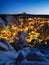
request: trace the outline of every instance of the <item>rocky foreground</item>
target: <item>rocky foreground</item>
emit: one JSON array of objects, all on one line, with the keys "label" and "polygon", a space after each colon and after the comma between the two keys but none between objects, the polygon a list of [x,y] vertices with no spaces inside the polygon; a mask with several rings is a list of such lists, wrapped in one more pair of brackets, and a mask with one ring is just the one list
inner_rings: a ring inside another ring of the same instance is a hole
[{"label": "rocky foreground", "polygon": [[25,47],[21,49],[20,49],[17,51],[15,50],[11,44],[10,44],[5,40],[4,39],[2,43],[0,40],[0,65],[28,65],[26,64],[31,65],[49,65],[49,48],[45,48],[43,47],[44,48],[40,47],[42,48],[37,48]]}]

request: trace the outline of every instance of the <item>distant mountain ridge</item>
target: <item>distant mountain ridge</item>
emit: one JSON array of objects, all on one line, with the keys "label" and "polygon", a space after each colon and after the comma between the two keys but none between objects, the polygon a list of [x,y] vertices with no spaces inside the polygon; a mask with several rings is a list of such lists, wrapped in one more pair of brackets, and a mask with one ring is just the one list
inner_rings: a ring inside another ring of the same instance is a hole
[{"label": "distant mountain ridge", "polygon": [[0,17],[5,16],[16,16],[17,17],[21,16],[24,17],[22,16],[33,17],[38,17],[45,18],[49,18],[49,15],[45,14],[29,14],[25,13],[21,13],[19,14],[0,14]]}]

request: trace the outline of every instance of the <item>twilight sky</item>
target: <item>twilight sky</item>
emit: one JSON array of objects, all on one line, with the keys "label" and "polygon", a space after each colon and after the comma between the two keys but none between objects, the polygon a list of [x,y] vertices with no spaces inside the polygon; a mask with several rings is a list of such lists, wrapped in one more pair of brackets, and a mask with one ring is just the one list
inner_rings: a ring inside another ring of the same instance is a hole
[{"label": "twilight sky", "polygon": [[16,14],[25,12],[31,14],[49,14],[49,0],[0,0],[0,14]]}]

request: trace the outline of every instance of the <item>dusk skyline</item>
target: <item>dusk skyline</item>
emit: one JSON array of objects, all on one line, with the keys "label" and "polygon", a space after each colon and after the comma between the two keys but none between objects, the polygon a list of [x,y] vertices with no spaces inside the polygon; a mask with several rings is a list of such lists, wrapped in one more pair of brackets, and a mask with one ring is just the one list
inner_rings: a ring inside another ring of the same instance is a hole
[{"label": "dusk skyline", "polygon": [[0,14],[16,14],[25,12],[31,14],[49,14],[49,0],[0,0]]}]

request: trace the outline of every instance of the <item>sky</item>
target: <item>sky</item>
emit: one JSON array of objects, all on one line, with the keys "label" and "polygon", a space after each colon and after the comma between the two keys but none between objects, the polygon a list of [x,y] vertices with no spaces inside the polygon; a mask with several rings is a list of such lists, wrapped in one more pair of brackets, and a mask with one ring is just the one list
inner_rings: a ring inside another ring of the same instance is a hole
[{"label": "sky", "polygon": [[32,14],[49,14],[49,0],[0,0],[0,14],[17,14],[25,12],[25,13]]}]

